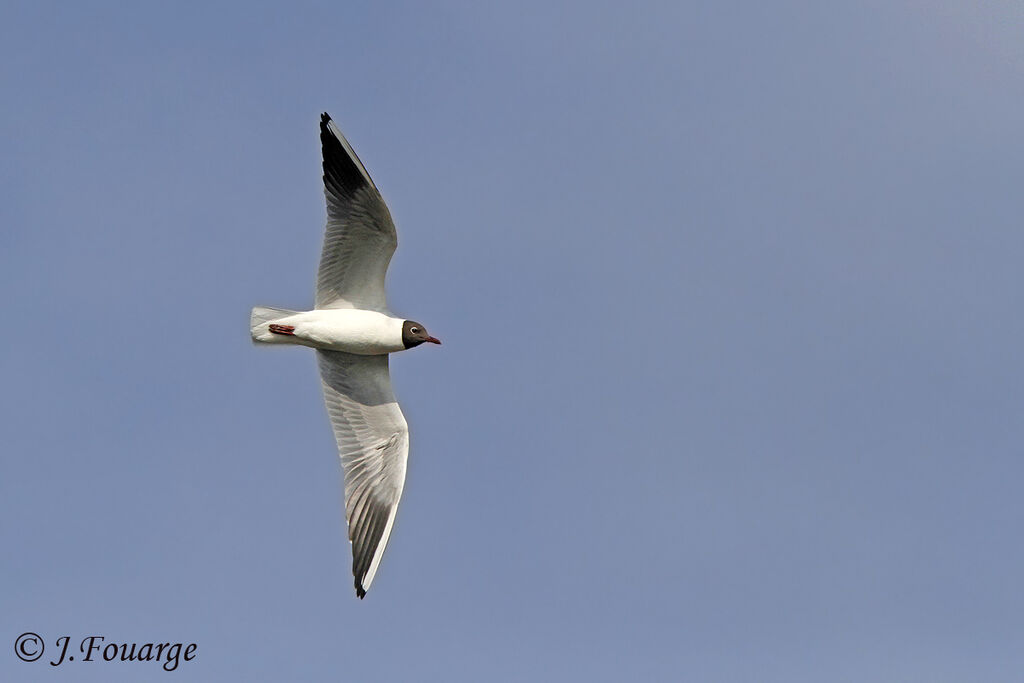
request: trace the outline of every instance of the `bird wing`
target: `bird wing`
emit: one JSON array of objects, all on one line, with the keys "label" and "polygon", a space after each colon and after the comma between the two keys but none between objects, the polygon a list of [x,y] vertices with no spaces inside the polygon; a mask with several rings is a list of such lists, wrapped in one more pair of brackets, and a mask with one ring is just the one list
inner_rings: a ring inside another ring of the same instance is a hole
[{"label": "bird wing", "polygon": [[389,538],[404,484],[409,449],[408,426],[392,391],[388,367],[388,355],[356,355],[343,352],[318,350],[317,354],[325,401],[336,439],[345,477],[345,499],[349,538],[352,544],[353,570],[357,595],[362,598],[371,585]]},{"label": "bird wing", "polygon": [[315,309],[356,308],[386,311],[385,275],[397,243],[396,231],[387,206],[359,158],[329,115],[324,113],[320,124],[323,160],[323,174],[327,211],[326,230],[317,281]]}]

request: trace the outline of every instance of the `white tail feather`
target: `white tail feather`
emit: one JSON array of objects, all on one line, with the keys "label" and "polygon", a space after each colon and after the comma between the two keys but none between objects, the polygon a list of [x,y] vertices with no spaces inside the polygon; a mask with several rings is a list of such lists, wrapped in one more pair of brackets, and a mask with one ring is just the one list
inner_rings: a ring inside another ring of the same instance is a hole
[{"label": "white tail feather", "polygon": [[250,325],[251,337],[254,342],[271,343],[282,341],[281,335],[276,335],[270,332],[268,327],[269,323],[295,314],[296,312],[291,310],[271,307],[254,307],[251,312]]}]

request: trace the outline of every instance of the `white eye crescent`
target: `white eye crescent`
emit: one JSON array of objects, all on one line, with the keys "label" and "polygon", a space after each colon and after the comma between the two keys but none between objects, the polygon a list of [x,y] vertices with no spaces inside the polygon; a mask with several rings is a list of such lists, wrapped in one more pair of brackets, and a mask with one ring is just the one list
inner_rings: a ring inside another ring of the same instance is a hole
[{"label": "white eye crescent", "polygon": [[419,328],[415,327],[412,327],[410,331],[413,333],[417,333],[420,331]]}]

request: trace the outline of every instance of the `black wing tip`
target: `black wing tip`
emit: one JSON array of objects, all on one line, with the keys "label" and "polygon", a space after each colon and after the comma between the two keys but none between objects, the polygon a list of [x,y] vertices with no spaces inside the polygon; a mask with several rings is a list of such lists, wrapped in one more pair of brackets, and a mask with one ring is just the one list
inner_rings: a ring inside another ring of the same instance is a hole
[{"label": "black wing tip", "polygon": [[364,176],[365,170],[354,151],[347,150],[342,141],[328,126],[333,121],[328,113],[323,112],[321,118],[320,129],[325,187],[330,191],[344,195],[352,193],[365,186],[372,186],[372,182],[368,176]]},{"label": "black wing tip", "polygon": [[364,599],[366,594],[366,590],[362,586],[360,581],[356,579],[355,586],[357,596],[360,600]]}]

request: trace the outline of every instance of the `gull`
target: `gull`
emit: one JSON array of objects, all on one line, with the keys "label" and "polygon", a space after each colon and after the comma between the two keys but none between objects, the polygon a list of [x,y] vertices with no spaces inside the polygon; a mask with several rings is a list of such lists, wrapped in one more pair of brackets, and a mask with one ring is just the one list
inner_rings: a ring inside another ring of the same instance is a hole
[{"label": "gull", "polygon": [[396,230],[386,204],[358,156],[329,115],[324,112],[320,124],[327,217],[325,236],[317,279],[314,310],[302,312],[271,307],[254,307],[250,316],[251,337],[256,343],[301,345],[316,349],[323,392],[344,472],[346,516],[353,560],[352,568],[356,593],[361,600],[372,584],[391,533],[405,480],[409,446],[408,425],[392,391],[388,366],[389,354],[413,348],[426,342],[441,344],[421,323],[392,315],[386,305],[385,274],[397,244]]}]

